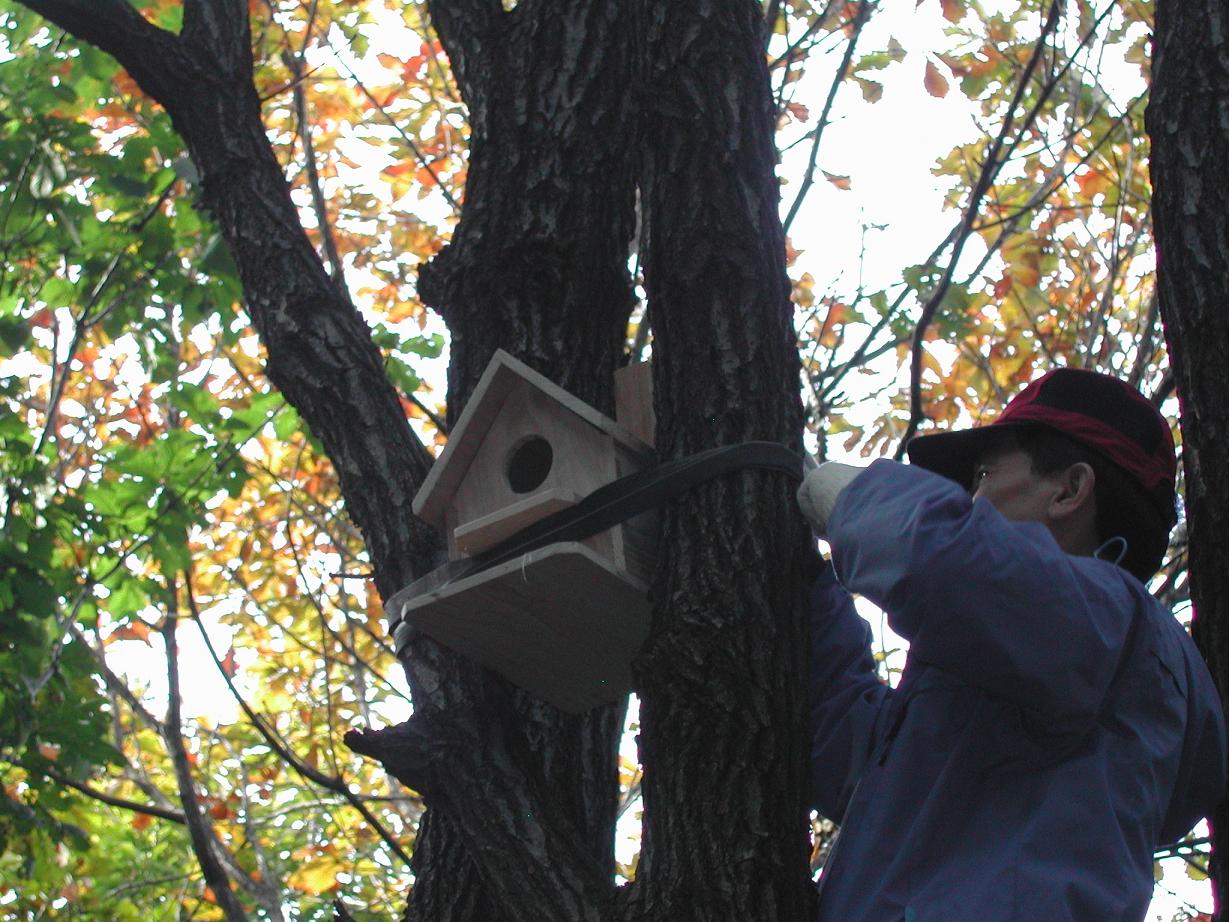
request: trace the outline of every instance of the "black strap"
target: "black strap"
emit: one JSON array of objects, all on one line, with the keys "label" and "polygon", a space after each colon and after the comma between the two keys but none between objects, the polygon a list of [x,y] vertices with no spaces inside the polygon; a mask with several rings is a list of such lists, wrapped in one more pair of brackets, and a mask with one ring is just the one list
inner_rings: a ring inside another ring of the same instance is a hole
[{"label": "black strap", "polygon": [[805,459],[777,442],[754,441],[708,450],[618,479],[595,490],[575,505],[540,519],[494,546],[471,557],[449,562],[396,593],[386,605],[399,654],[404,645],[399,614],[404,602],[553,543],[583,540],[660,505],[669,499],[721,475],[746,468],[763,469],[783,473],[795,480],[802,480]]}]

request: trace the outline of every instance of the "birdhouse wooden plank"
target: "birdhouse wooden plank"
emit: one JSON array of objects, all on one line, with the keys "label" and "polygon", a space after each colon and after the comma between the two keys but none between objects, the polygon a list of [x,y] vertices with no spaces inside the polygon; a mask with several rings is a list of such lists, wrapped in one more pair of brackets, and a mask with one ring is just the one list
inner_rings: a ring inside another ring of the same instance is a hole
[{"label": "birdhouse wooden plank", "polygon": [[[647,586],[653,572],[657,517],[647,513],[581,541],[560,542],[416,596],[390,600],[390,617],[402,618],[457,650],[500,671],[512,681],[567,710],[579,711],[626,694],[630,687],[630,662],[648,630]],[[654,464],[652,450],[645,441],[501,350],[495,354],[413,504],[417,515],[446,531],[450,558],[456,560],[491,549],[534,522],[577,503],[597,488]],[[652,399],[643,376],[624,389],[620,411],[638,419],[639,426],[652,419],[636,401]]]},{"label": "birdhouse wooden plank", "polygon": [[512,682],[563,709],[578,713],[625,696],[631,688],[630,664],[648,633],[650,611],[646,586],[617,571],[610,561],[584,544],[563,541],[406,602],[400,616],[447,645],[499,671]]},{"label": "birdhouse wooden plank", "polygon": [[655,445],[656,418],[653,402],[651,367],[648,362],[638,362],[621,367],[615,373],[614,380],[617,421],[649,446]]}]

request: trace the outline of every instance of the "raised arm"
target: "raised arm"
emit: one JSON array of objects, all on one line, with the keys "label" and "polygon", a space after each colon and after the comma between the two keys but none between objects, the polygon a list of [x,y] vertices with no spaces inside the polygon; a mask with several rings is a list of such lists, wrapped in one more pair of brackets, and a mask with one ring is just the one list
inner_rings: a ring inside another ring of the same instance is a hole
[{"label": "raised arm", "polygon": [[812,588],[809,604],[810,628],[808,703],[811,739],[812,805],[826,817],[839,822],[875,741],[880,714],[892,691],[878,677],[871,649],[871,627],[856,613],[850,595],[837,581],[830,567],[826,565]]},{"label": "raised arm", "polygon": [[892,628],[911,642],[911,658],[954,673],[971,684],[1046,715],[1049,726],[1056,730],[1081,728],[1097,716],[1120,659],[1137,606],[1144,601],[1145,589],[1110,563],[1063,553],[1043,524],[1006,521],[987,501],[974,501],[954,483],[922,469],[879,460],[844,488],[833,510],[828,530],[837,574],[847,587],[868,597],[886,611]]}]

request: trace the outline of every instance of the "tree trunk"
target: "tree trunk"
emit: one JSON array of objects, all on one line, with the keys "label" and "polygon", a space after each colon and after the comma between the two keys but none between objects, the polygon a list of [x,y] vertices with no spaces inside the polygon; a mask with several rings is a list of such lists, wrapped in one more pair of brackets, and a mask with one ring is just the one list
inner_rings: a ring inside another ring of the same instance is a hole
[{"label": "tree trunk", "polygon": [[[1221,0],[1157,0],[1152,87],[1146,122],[1152,145],[1153,218],[1158,252],[1158,289],[1167,342],[1180,398],[1191,589],[1195,611],[1193,634],[1227,703],[1229,692],[1229,554],[1224,538],[1229,532],[1229,385],[1224,373],[1225,356],[1229,354],[1229,132],[1229,7]],[[1214,850],[1211,868],[1219,913],[1229,851],[1229,805],[1223,800],[1213,819]]]},{"label": "tree trunk", "polygon": [[[748,472],[691,492],[664,510],[653,635],[639,665],[646,814],[638,894],[650,919],[804,919],[810,915],[803,781],[806,758],[801,703],[804,570],[807,538],[792,497],[796,485],[780,475]],[[799,373],[774,170],[774,115],[763,49],[760,5],[749,0],[660,4],[647,0],[637,5],[647,49],[640,76],[645,95],[641,179],[646,277],[654,336],[654,368],[659,450],[664,460],[750,440],[777,441],[801,452]]]},{"label": "tree trunk", "polygon": [[[633,299],[627,261],[634,225],[634,197],[624,97],[629,61],[625,18],[614,0],[546,0],[524,3],[509,12],[488,0],[435,0],[428,6],[471,114],[470,163],[462,218],[452,241],[420,274],[420,296],[444,316],[450,331],[448,414],[455,421],[497,347],[512,353],[587,402],[610,414],[613,408],[613,373],[619,361]],[[532,763],[525,770],[540,777],[585,850],[598,894],[613,894],[615,812],[618,806],[617,753],[626,705],[608,706],[581,716],[565,715],[491,676],[453,684],[449,696],[425,696],[422,680],[413,683],[416,708],[428,703],[444,712],[473,707],[487,697],[508,698],[511,709],[483,708],[478,723],[500,722],[499,735],[522,738]],[[456,816],[433,817],[415,855],[416,887],[411,896],[410,919],[459,919],[473,916],[438,912],[440,896],[455,892],[456,869],[438,859],[430,838],[449,836]],[[508,918],[543,919],[553,915],[529,893],[509,891],[503,878],[486,875],[493,897]],[[450,778],[447,803],[471,801],[482,815],[493,808],[489,776],[479,770],[466,779]],[[467,841],[490,834],[481,815],[469,819]],[[407,673],[415,680],[423,654],[417,642],[410,647]],[[524,842],[508,841],[505,848],[524,851]],[[569,906],[562,917],[583,911]]]}]

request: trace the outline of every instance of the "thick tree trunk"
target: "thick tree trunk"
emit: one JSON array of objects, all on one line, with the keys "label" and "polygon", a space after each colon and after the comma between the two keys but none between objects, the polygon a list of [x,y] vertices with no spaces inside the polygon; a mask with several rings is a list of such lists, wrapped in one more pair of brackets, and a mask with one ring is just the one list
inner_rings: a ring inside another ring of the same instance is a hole
[{"label": "thick tree trunk", "polygon": [[[516,355],[587,402],[609,413],[613,407],[613,381],[633,300],[627,262],[635,222],[631,154],[623,102],[629,67],[628,31],[618,3],[609,0],[539,0],[506,11],[490,0],[433,0],[430,11],[470,111],[471,137],[469,172],[462,218],[452,241],[422,273],[419,288],[424,301],[443,315],[450,329],[449,414],[455,420],[497,347]],[[452,693],[431,703],[443,711],[472,708],[484,699],[507,698],[510,709],[482,708],[476,719],[486,732],[522,739],[536,774],[574,831],[593,874],[574,896],[598,899],[613,895],[614,823],[618,801],[617,758],[624,705],[606,707],[578,717],[565,715],[490,676],[451,684]],[[488,772],[476,770],[470,777],[450,777],[446,803],[473,801],[478,817],[434,817],[426,832],[428,839],[450,837],[454,820],[467,829],[466,842],[491,835],[481,814],[515,804],[518,791],[492,794]],[[408,919],[473,919],[460,913],[439,914],[440,895],[454,893],[456,874],[421,837],[414,865],[417,879]],[[539,894],[509,890],[505,879],[487,874],[488,885],[506,917],[518,919],[579,918],[587,911],[563,902],[553,910],[540,904]],[[411,646],[409,674],[414,677],[423,652]],[[524,852],[524,842],[507,841],[502,848]],[[517,824],[508,821],[502,830],[516,835]],[[420,681],[415,688],[416,707],[423,698]],[[428,793],[428,807],[441,804]]]},{"label": "thick tree trunk", "polygon": [[[1157,0],[1152,88],[1146,121],[1152,144],[1153,216],[1158,253],[1158,287],[1166,337],[1180,395],[1191,586],[1195,612],[1193,633],[1225,701],[1229,702],[1229,468],[1229,386],[1223,369],[1229,352],[1229,142],[1229,7],[1221,0]],[[1229,803],[1223,801],[1214,818],[1214,853],[1211,867],[1219,907],[1229,859]]]},{"label": "thick tree trunk", "polygon": [[[664,511],[653,634],[637,670],[642,690],[645,840],[638,881],[645,918],[803,920],[810,915],[803,783],[805,755],[800,689],[804,674],[802,604],[807,538],[793,501],[794,483],[779,475],[747,472],[689,493]],[[774,118],[762,43],[760,6],[751,0],[654,3],[637,4],[646,48],[640,79],[644,102],[642,199],[649,310],[652,318],[659,453],[666,459],[751,440],[778,441],[801,452],[799,373],[774,170]]]}]

